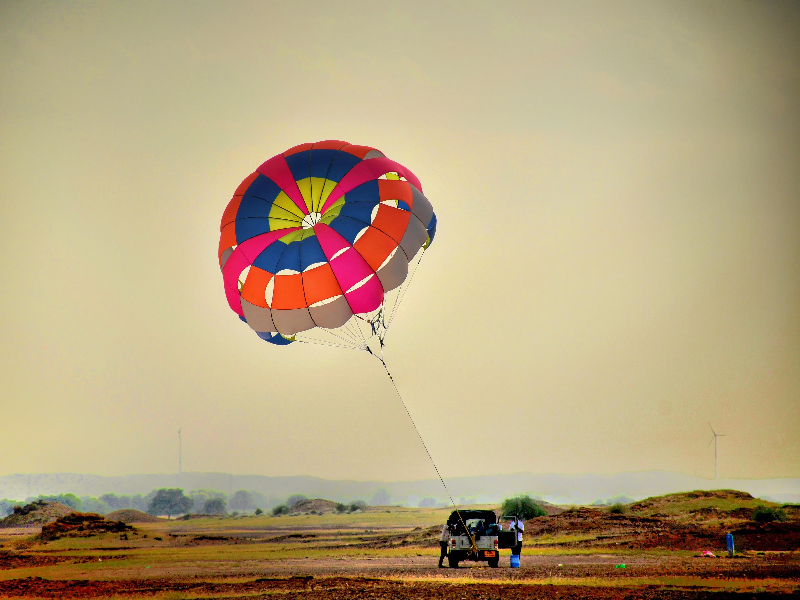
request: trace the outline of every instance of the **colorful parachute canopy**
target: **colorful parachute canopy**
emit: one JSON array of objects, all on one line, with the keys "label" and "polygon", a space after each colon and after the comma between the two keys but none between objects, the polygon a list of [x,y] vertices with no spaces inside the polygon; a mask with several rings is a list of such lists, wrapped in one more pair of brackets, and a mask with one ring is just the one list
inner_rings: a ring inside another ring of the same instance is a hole
[{"label": "colorful parachute canopy", "polygon": [[[285,345],[296,339],[296,334],[318,328],[329,331],[344,328],[355,313],[373,327],[386,327],[384,316],[387,293],[399,289],[407,277],[409,264],[435,237],[436,219],[430,201],[422,194],[422,186],[412,172],[375,149],[339,141],[326,141],[299,145],[266,161],[240,184],[223,214],[218,256],[229,306],[264,340]],[[350,335],[335,334],[338,339],[351,339],[360,344],[351,328]]]}]

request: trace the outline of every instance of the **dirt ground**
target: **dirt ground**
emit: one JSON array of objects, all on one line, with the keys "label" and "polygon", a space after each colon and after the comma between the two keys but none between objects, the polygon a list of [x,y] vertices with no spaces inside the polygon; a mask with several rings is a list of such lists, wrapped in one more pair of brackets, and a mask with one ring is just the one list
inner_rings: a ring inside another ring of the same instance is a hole
[{"label": "dirt ground", "polygon": [[[38,578],[15,580],[14,585],[0,588],[6,597],[89,598],[132,595],[143,596],[166,592],[182,592],[196,599],[205,595],[229,598],[247,597],[252,598],[279,596],[284,598],[333,599],[423,599],[464,600],[468,598],[478,600],[610,598],[649,599],[742,598],[743,594],[735,592],[664,588],[656,585],[633,588],[593,587],[574,585],[546,584],[531,585],[521,584],[512,585],[479,583],[450,584],[443,582],[392,580],[362,577],[326,577],[295,576],[290,578],[260,578],[250,582],[235,583],[179,582],[168,580],[90,582],[84,580],[55,582]],[[776,593],[762,591],[748,594],[744,597],[774,597]]]},{"label": "dirt ground", "polygon": [[[62,538],[44,539],[30,528],[0,530],[0,598],[104,598],[194,600],[201,598],[417,599],[626,598],[755,598],[800,596],[800,521],[760,524],[741,518],[710,511],[664,517],[640,514],[614,515],[599,509],[577,509],[526,521],[526,540],[519,569],[510,568],[508,550],[501,551],[500,568],[493,569],[484,563],[464,562],[458,569],[438,568],[438,526],[404,509],[343,516],[206,518],[137,524],[133,530],[77,538],[65,528]],[[724,532],[733,531],[737,541],[737,557],[724,557]],[[711,549],[719,558],[699,557],[702,549]]]}]

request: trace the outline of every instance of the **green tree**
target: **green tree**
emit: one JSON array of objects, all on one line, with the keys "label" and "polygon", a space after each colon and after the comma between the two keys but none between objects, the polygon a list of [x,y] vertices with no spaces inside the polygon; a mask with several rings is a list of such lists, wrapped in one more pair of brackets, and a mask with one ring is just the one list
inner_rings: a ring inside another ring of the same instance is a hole
[{"label": "green tree", "polygon": [[187,513],[194,504],[191,498],[185,496],[182,489],[177,488],[171,489],[163,488],[156,491],[155,495],[151,501],[147,511],[149,514],[156,515],[167,514],[169,520],[173,514]]},{"label": "green tree", "polygon": [[57,502],[65,505],[75,510],[81,510],[81,501],[74,493],[62,494],[45,496],[39,495],[38,500],[45,502]]},{"label": "green tree", "polygon": [[514,497],[506,499],[502,502],[501,510],[503,515],[515,515],[525,520],[540,516],[547,516],[545,510],[528,495],[521,494]]},{"label": "green tree", "polygon": [[391,497],[389,492],[384,488],[379,488],[373,495],[369,503],[374,506],[385,506],[389,505],[391,501]]},{"label": "green tree", "polygon": [[304,500],[308,499],[306,495],[300,494],[293,494],[287,499],[286,504],[287,506],[292,507],[296,504]]},{"label": "green tree", "polygon": [[104,514],[111,512],[110,508],[107,504],[96,498],[88,496],[84,496],[80,498],[81,504],[81,512]]},{"label": "green tree", "polygon": [[118,496],[113,493],[106,493],[97,498],[100,501],[107,505],[111,511],[132,508],[132,500],[131,496],[125,495]]},{"label": "green tree", "polygon": [[227,495],[223,492],[215,490],[204,489],[192,490],[189,494],[193,500],[194,504],[192,509],[195,513],[204,514],[212,514],[205,512],[204,508],[206,501],[216,498],[222,500],[223,507],[227,507]]},{"label": "green tree", "polygon": [[238,490],[233,494],[228,503],[229,508],[239,510],[250,510],[256,507],[251,493],[246,490]]},{"label": "green tree", "polygon": [[272,509],[272,512],[271,510],[273,516],[277,516],[289,513],[290,509],[286,504],[280,504]]},{"label": "green tree", "polygon": [[206,500],[201,509],[201,514],[226,514],[226,505],[224,500],[220,498],[211,498]]}]

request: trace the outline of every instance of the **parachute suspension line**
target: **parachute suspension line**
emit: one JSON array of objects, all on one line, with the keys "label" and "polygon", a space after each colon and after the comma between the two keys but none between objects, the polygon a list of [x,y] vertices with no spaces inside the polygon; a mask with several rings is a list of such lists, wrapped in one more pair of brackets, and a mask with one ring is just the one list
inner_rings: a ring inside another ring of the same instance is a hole
[{"label": "parachute suspension line", "polygon": [[346,333],[352,340],[355,349],[361,349],[362,343],[358,338],[356,334],[352,329],[352,324],[350,319],[341,329],[341,331]]},{"label": "parachute suspension line", "polygon": [[402,288],[398,295],[392,310],[386,329],[388,329],[391,325],[398,308],[421,262],[424,257],[425,249],[421,251],[420,257],[411,274],[404,283]]},{"label": "parachute suspension line", "polygon": [[345,342],[346,343],[352,345],[357,345],[357,340],[351,335],[342,328],[342,333],[347,335],[348,337],[346,338],[338,335],[332,331],[328,329],[322,328],[322,331]]},{"label": "parachute suspension line", "polygon": [[436,472],[438,477],[446,492],[452,505],[455,509],[461,523],[470,538],[472,547],[471,550],[477,553],[477,548],[474,536],[468,529],[460,513],[459,507],[456,504],[440,473],[438,468],[434,461],[430,452],[416,425],[414,420],[409,411],[390,372],[384,359],[367,348],[366,350],[380,361],[384,367],[385,371],[391,382],[401,403],[419,438]]},{"label": "parachute suspension line", "polygon": [[365,337],[360,324],[357,320],[362,320],[364,319],[357,314],[355,315],[356,319],[351,320],[353,324],[361,338],[362,342],[361,347],[363,349],[368,349],[368,343],[366,337]]},{"label": "parachute suspension line", "polygon": [[346,349],[356,349],[351,346],[329,342],[321,340],[306,339],[296,338],[296,341],[303,343],[318,345],[341,348]]}]

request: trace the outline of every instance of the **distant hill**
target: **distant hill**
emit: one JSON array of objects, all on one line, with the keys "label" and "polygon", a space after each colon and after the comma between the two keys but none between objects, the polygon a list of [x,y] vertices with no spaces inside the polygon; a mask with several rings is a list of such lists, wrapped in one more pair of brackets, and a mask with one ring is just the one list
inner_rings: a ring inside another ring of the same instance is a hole
[{"label": "distant hill", "polygon": [[75,513],[73,509],[63,504],[56,502],[37,502],[28,505],[17,507],[13,513],[0,520],[0,528],[34,527],[38,527],[49,524],[60,518]]},{"label": "distant hill", "polygon": [[[0,497],[21,500],[34,496],[72,492],[79,496],[99,496],[105,493],[128,494],[146,494],[154,489],[166,487],[179,487],[188,491],[196,489],[216,489],[230,494],[241,489],[258,491],[270,497],[273,505],[283,502],[290,494],[300,493],[312,498],[326,498],[340,503],[358,499],[368,501],[381,487],[389,492],[392,502],[415,506],[424,498],[432,497],[444,503],[446,496],[438,479],[393,482],[371,481],[331,480],[306,476],[280,477],[193,472],[180,474],[147,474],[116,476],[62,473],[54,474],[15,474],[0,476]],[[611,474],[544,474],[522,473],[485,476],[444,478],[454,498],[458,503],[498,503],[504,498],[521,493],[529,493],[554,504],[587,504],[624,495],[636,500],[654,496],[696,490],[731,489],[746,492],[758,497],[771,497],[787,503],[800,501],[800,479],[728,479],[712,480],[666,471],[643,471]]]}]

